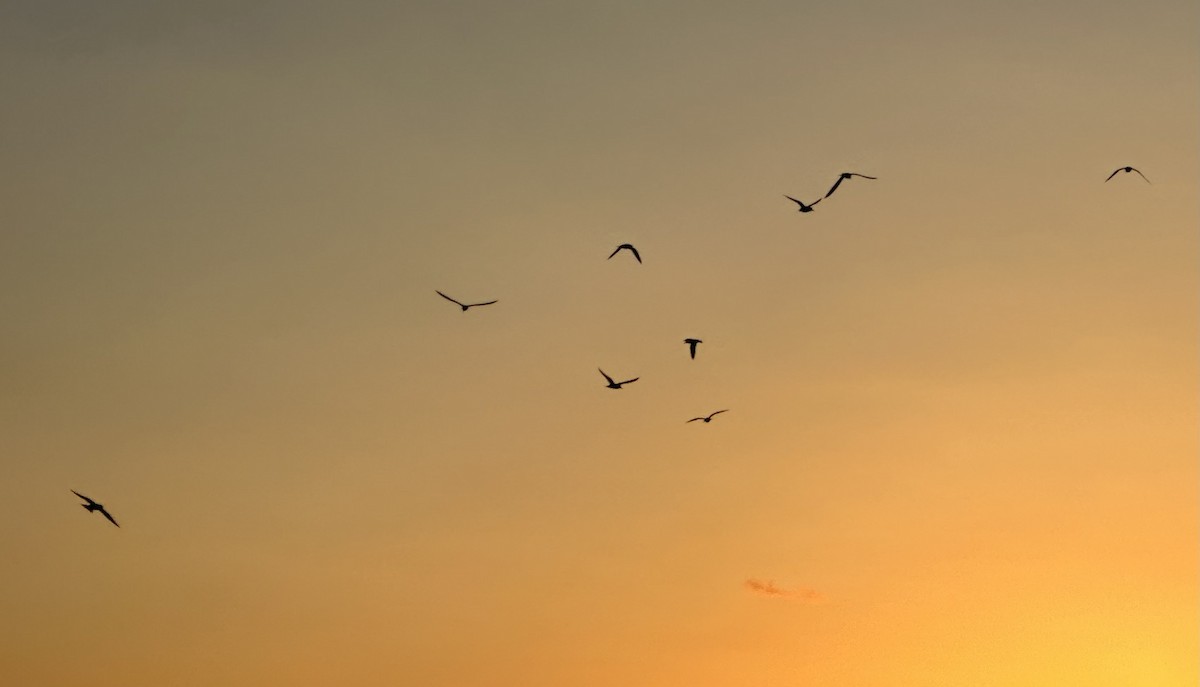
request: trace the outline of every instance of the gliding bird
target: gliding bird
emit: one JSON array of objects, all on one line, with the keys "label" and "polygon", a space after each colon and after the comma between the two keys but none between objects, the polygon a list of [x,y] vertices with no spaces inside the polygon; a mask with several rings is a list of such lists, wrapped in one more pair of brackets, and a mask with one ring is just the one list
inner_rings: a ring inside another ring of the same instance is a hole
[{"label": "gliding bird", "polygon": [[786,195],[784,197],[800,205],[799,206],[798,212],[805,213],[812,212],[816,204],[820,202],[821,198],[810,204],[806,204],[801,201]]},{"label": "gliding bird", "polygon": [[630,251],[638,262],[642,263],[638,250],[631,244],[626,243],[618,246],[607,258],[610,259],[623,249],[626,249]]},{"label": "gliding bird", "polygon": [[703,343],[703,341],[699,339],[692,338],[688,338],[683,341],[689,345],[690,355],[691,358],[694,359],[696,354],[696,348],[698,343]]},{"label": "gliding bird", "polygon": [[687,421],[686,423],[697,421],[702,421],[705,423],[710,423],[715,415],[725,412],[728,412],[728,408],[723,410],[719,410],[712,413],[705,417],[697,417]]},{"label": "gliding bird", "polygon": [[70,491],[86,501],[87,503],[80,505],[90,512],[94,511],[98,511],[113,524],[118,527],[120,526],[111,515],[105,509],[103,505],[98,503],[86,496],[72,490]]},{"label": "gliding bird", "polygon": [[439,291],[434,290],[436,293],[445,299],[450,301],[460,306],[462,311],[466,312],[471,307],[483,306],[493,304],[498,302],[498,300],[489,301],[487,302],[467,304],[462,303],[454,299]]}]

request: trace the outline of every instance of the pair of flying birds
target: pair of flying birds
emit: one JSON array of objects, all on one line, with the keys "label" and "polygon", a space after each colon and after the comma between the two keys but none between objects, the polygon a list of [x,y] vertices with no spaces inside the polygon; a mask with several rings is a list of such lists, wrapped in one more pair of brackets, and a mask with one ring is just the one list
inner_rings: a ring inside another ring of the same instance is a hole
[{"label": "pair of flying birds", "polygon": [[865,179],[874,180],[878,178],[858,173],[850,172],[842,172],[838,177],[832,186],[823,197],[809,204],[786,195],[785,197],[799,205],[798,211],[802,213],[812,212],[815,205],[823,199],[831,196],[838,188],[842,182],[856,176]]}]

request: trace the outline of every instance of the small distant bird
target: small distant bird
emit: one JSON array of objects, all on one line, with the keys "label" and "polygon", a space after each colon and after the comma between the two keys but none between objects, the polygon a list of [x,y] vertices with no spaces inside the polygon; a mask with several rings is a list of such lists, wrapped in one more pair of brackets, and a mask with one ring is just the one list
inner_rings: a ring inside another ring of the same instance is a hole
[{"label": "small distant bird", "polygon": [[712,413],[705,417],[697,417],[687,421],[686,423],[697,421],[702,421],[705,423],[710,423],[715,415],[726,412],[728,412],[728,408],[723,410],[719,410]]},{"label": "small distant bird", "polygon": [[616,389],[620,389],[623,385],[638,381],[639,378],[635,378],[620,382],[615,382],[613,378],[609,376],[600,369],[599,371],[607,381],[607,388]]},{"label": "small distant bird", "polygon": [[878,178],[872,177],[857,173],[842,172],[829,191],[825,194],[824,198],[827,198],[833,194],[842,182],[856,176],[866,179],[874,180]]},{"label": "small distant bird", "polygon": [[698,344],[703,343],[703,341],[699,339],[692,338],[688,338],[683,341],[689,345],[690,353],[690,357],[694,360],[696,353],[696,348]]},{"label": "small distant bird", "polygon": [[466,312],[471,307],[483,306],[493,304],[498,302],[498,300],[494,300],[486,302],[467,304],[462,303],[454,299],[439,291],[434,290],[436,293],[445,299],[450,301],[460,306],[462,311]]},{"label": "small distant bird", "polygon": [[105,509],[103,505],[98,503],[86,496],[72,490],[70,491],[86,501],[87,503],[80,505],[90,512],[94,511],[98,511],[113,524],[118,527],[120,526],[116,521]]},{"label": "small distant bird", "polygon": [[626,243],[618,246],[608,257],[609,260],[619,252],[626,249],[630,251],[638,262],[642,263],[638,250],[631,244]]},{"label": "small distant bird", "polygon": [[1130,166],[1128,166],[1119,168],[1112,172],[1108,178],[1106,178],[1105,182],[1109,181],[1117,174],[1121,172],[1129,173],[1132,172],[1136,172],[1148,183],[1150,183],[1148,179],[1140,171]]},{"label": "small distant bird", "polygon": [[815,201],[811,204],[806,204],[801,201],[786,195],[784,197],[798,204],[799,206],[798,212],[805,213],[812,212],[816,204],[820,202],[821,198]]}]

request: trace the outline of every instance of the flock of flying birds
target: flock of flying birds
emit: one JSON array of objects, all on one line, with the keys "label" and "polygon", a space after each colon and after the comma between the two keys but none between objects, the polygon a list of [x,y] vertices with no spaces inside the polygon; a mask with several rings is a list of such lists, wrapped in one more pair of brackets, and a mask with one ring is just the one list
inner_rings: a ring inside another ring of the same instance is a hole
[{"label": "flock of flying birds", "polygon": [[[783,196],[797,204],[799,213],[813,212],[815,206],[822,200],[831,196],[843,182],[854,177],[873,180],[878,178],[855,172],[842,172],[837,178],[830,189],[820,198],[809,204],[787,195]],[[87,503],[79,504],[89,512],[99,512],[115,526],[121,527],[103,505],[78,492],[70,490]],[[499,302],[498,299],[475,303],[464,303],[440,291],[434,291],[441,297],[460,307],[463,312],[467,312],[470,308],[491,305]],[[620,390],[625,385],[638,381],[639,376],[619,382],[599,368],[606,382],[606,388]],[[1105,180],[1105,184],[1120,173],[1136,173],[1147,183],[1152,183],[1141,171],[1131,166],[1116,168]],[[640,265],[643,259],[636,247],[628,243],[622,243],[607,258],[611,259],[623,250],[628,250]],[[716,415],[730,411],[722,408],[706,416],[690,418],[686,423],[701,421],[706,424],[711,422]],[[696,338],[687,338],[682,341],[688,345],[690,358],[695,359],[697,347],[703,340]]]}]

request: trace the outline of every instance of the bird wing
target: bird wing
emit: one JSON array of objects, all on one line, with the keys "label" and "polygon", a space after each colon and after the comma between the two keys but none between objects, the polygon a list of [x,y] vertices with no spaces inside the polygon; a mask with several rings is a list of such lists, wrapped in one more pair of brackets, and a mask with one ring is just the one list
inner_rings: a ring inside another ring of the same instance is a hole
[{"label": "bird wing", "polygon": [[713,417],[718,414],[726,412],[728,412],[728,409],[722,409],[724,410],[719,410],[714,412],[709,415],[709,418]]},{"label": "bird wing", "polygon": [[616,255],[623,247],[624,246],[618,246],[608,257],[608,259],[610,259]]},{"label": "bird wing", "polygon": [[105,517],[116,526],[120,527],[114,518],[104,509],[100,508],[99,510],[104,517]]},{"label": "bird wing", "polygon": [[825,195],[826,198],[833,194],[845,178],[845,177],[839,175],[838,178],[830,189]]},{"label": "bird wing", "polygon": [[498,300],[491,301],[471,304],[466,307],[470,307],[483,306],[493,304],[498,302]]},{"label": "bird wing", "polygon": [[639,378],[634,378],[618,383],[619,386],[637,381],[638,381]]},{"label": "bird wing", "polygon": [[796,203],[802,207],[806,206],[803,202],[789,196],[788,197],[785,193],[784,197]]},{"label": "bird wing", "polygon": [[90,504],[94,504],[97,503],[88,497],[83,495],[78,492],[72,490],[70,491],[86,501]]},{"label": "bird wing", "polygon": [[604,374],[603,370],[598,368],[598,369],[602,375],[610,384],[614,383],[614,382],[613,378],[612,378],[605,373]]},{"label": "bird wing", "polygon": [[436,293],[445,299],[456,304],[460,306],[461,308],[464,304],[454,299],[439,291],[434,290]]},{"label": "bird wing", "polygon": [[640,255],[637,249],[631,245],[627,246],[634,256],[636,260],[640,263],[642,262]]},{"label": "bird wing", "polygon": [[858,173],[850,173],[852,177],[853,176],[857,176],[865,179],[869,179],[874,180],[878,178],[874,177],[873,177]]},{"label": "bird wing", "polygon": [[688,423],[692,423],[691,422],[703,420],[705,418],[700,417],[696,417],[689,420],[684,423]]},{"label": "bird wing", "polygon": [[1132,170],[1136,172],[1148,183],[1150,183],[1148,179],[1148,178],[1145,177],[1145,175],[1135,168],[1131,168]]},{"label": "bird wing", "polygon": [[809,207],[812,207],[819,203],[822,199],[817,199],[810,204]]},{"label": "bird wing", "polygon": [[1106,182],[1112,179],[1118,172],[1122,171],[1123,168],[1117,168],[1119,169],[1113,171],[1108,178],[1105,179],[1105,183]]}]

